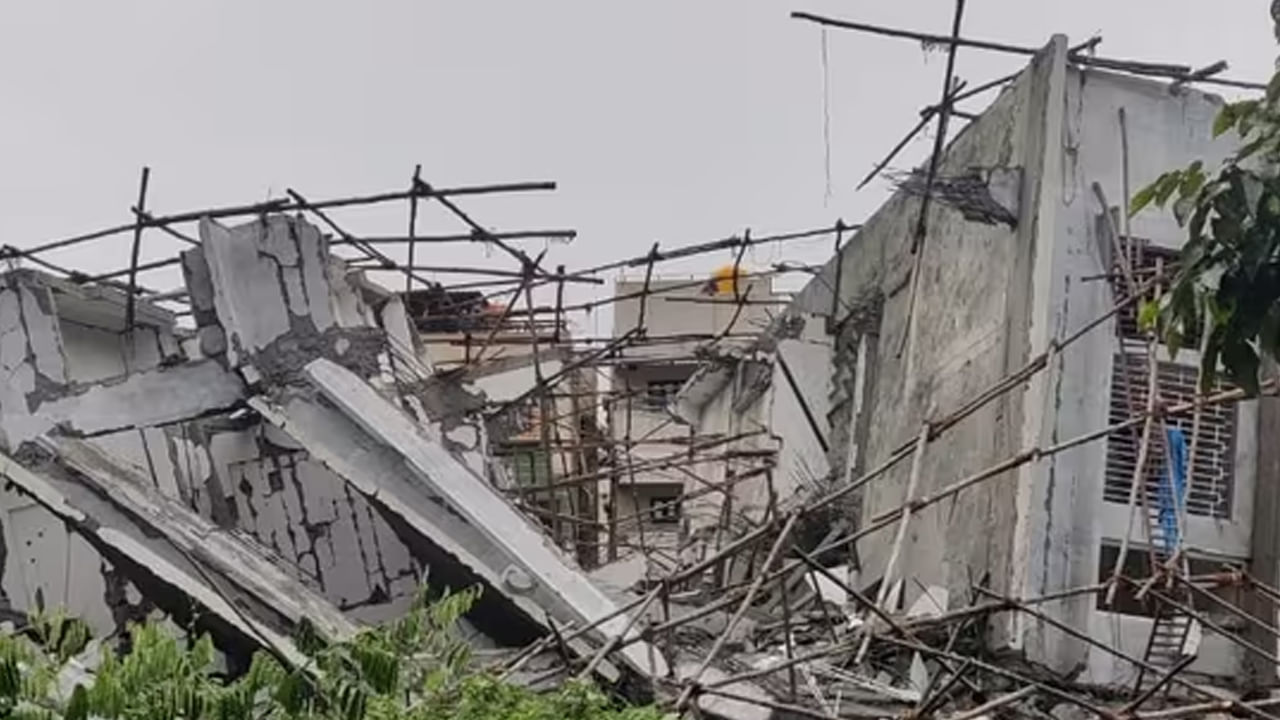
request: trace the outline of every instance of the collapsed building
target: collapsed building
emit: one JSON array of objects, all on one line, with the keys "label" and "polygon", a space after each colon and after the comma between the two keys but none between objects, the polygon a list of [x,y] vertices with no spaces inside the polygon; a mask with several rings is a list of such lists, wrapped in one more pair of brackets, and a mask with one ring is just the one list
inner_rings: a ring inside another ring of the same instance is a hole
[{"label": "collapsed building", "polygon": [[110,286],[79,283],[26,269],[6,273],[3,291],[5,394],[0,410],[6,489],[4,596],[11,610],[63,606],[108,635],[157,608],[174,617],[189,617],[191,603],[233,656],[260,645],[291,656],[291,629],[305,618],[332,637],[349,637],[360,625],[398,616],[426,582],[439,591],[479,585],[487,591],[468,618],[475,640],[485,646],[520,644],[546,631],[548,620],[581,626],[612,611],[614,605],[516,511],[485,478],[487,429],[476,417],[445,411],[453,398],[430,389],[401,297],[379,295],[328,251],[327,238],[303,219],[273,213],[237,227],[202,220],[199,244],[180,255],[195,328],[179,329],[173,314]]},{"label": "collapsed building", "polygon": [[[158,217],[138,210],[129,226],[1,253],[12,265],[0,278],[0,473],[5,477],[0,605],[10,612],[64,606],[107,636],[156,611],[213,635],[232,668],[258,647],[292,658],[291,632],[305,620],[336,639],[401,613],[421,589],[484,588],[464,623],[472,643],[501,655],[508,677],[534,663],[534,685],[594,672],[626,694],[723,717],[977,717],[1005,712],[1039,716],[1180,717],[1221,712],[1270,717],[1280,658],[1275,532],[1274,396],[1251,399],[1234,387],[1198,391],[1197,357],[1171,354],[1137,324],[1136,304],[1167,284],[1182,234],[1159,210],[1124,213],[1133,190],[1168,168],[1226,157],[1235,141],[1209,132],[1222,100],[1191,88],[1222,71],[1106,60],[1057,36],[1044,48],[997,47],[1031,58],[1024,70],[961,96],[949,74],[943,100],[923,113],[943,123],[928,167],[892,175],[897,193],[864,223],[666,248],[595,267],[552,271],[510,243],[557,233],[484,230],[450,198],[546,185],[440,189],[415,178],[408,191],[311,203],[301,198]],[[452,237],[357,237],[325,212],[351,205],[439,201],[470,228]],[[53,265],[42,253],[132,230],[135,248],[128,270],[91,276]],[[515,271],[416,265],[415,246],[456,240],[487,243],[517,261]],[[749,246],[815,238],[835,239],[836,255],[819,267],[784,263],[749,273],[741,263]],[[654,275],[658,263],[723,251],[736,257],[729,273],[686,282]],[[563,289],[619,269],[638,271],[601,300],[567,302]],[[614,331],[606,337],[573,336],[566,317],[614,304]],[[141,234],[161,229],[185,247],[170,260],[139,264]],[[945,124],[959,101],[996,88],[1000,94],[951,138]],[[184,287],[156,292],[137,281],[150,270],[179,265]],[[424,270],[492,278],[450,286],[422,279]],[[770,280],[794,272],[809,278],[791,297],[774,291]],[[970,41],[873,28],[954,49]],[[871,26],[803,15],[803,19],[859,31]],[[554,304],[535,304],[533,289],[555,292]],[[408,247],[404,262],[378,248]]]}]

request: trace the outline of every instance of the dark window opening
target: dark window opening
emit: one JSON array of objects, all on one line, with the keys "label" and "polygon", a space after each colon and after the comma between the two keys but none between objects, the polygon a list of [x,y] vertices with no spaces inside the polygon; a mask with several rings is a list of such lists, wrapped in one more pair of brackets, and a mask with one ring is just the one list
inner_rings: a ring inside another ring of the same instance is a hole
[{"label": "dark window opening", "polygon": [[684,384],[684,380],[655,380],[647,383],[645,392],[643,396],[643,406],[653,410],[664,410],[675,397]]},{"label": "dark window opening", "polygon": [[[1159,601],[1155,593],[1149,593],[1140,600],[1136,597],[1138,590],[1132,583],[1121,582],[1116,591],[1113,604],[1108,606],[1106,602],[1106,592],[1097,593],[1096,608],[1101,611],[1140,617],[1155,617]],[[1239,620],[1223,609],[1222,604],[1211,599],[1202,592],[1191,591],[1184,584],[1176,583],[1171,589],[1166,583],[1158,583],[1154,589],[1159,593],[1168,593],[1171,598],[1181,604],[1187,604],[1189,592],[1190,606],[1195,610],[1209,615],[1214,621],[1229,627],[1238,626]],[[1128,550],[1121,574],[1140,585],[1151,576],[1151,554],[1146,548],[1131,546]],[[1188,560],[1191,577],[1211,575],[1237,569],[1220,560],[1193,557]],[[1119,552],[1118,545],[1103,544],[1099,558],[1099,582],[1104,583],[1110,580]],[[1237,607],[1244,607],[1244,590],[1239,587],[1208,587],[1204,584],[1198,584],[1209,594]]]},{"label": "dark window opening", "polygon": [[[1181,254],[1180,250],[1155,245],[1146,240],[1134,239],[1132,243],[1122,241],[1121,246],[1129,255],[1135,281],[1140,286],[1151,280],[1159,270],[1166,278],[1170,280],[1177,269]],[[1138,324],[1139,303],[1131,303],[1117,314],[1117,333],[1122,339],[1141,339],[1145,336]],[[1123,290],[1122,294],[1128,294],[1124,285],[1123,272],[1119,257],[1113,264],[1113,285]],[[1191,328],[1184,343],[1187,347],[1198,347],[1200,333],[1199,328]],[[1169,283],[1166,279],[1164,286],[1168,287]]]},{"label": "dark window opening", "polygon": [[673,524],[678,523],[681,515],[681,500],[679,495],[655,495],[648,498],[650,521],[655,524]]}]

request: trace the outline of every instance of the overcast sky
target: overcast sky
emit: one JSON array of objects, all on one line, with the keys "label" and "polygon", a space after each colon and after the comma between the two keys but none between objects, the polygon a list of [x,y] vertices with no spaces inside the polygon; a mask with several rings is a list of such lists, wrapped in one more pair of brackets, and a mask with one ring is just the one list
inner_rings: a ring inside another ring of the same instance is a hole
[{"label": "overcast sky", "polygon": [[[150,207],[165,212],[261,200],[292,187],[314,199],[405,188],[416,162],[435,186],[547,179],[560,183],[558,192],[464,203],[479,220],[495,230],[571,226],[581,233],[573,245],[552,247],[548,261],[578,266],[645,252],[655,239],[669,246],[721,237],[750,227],[756,235],[861,220],[885,199],[883,182],[855,194],[853,186],[940,94],[945,57],[911,42],[837,30],[827,31],[826,101],[820,28],[787,18],[794,9],[945,34],[951,23],[953,0],[744,0],[357,2],[335,0],[286,2],[88,1],[7,3],[0,19],[0,242],[22,246],[126,221],[142,165],[153,167]],[[1225,58],[1233,78],[1266,80],[1276,53],[1265,0],[969,0],[963,35],[1040,46],[1057,31],[1077,42],[1100,32],[1100,55],[1202,66]],[[68,264],[99,271],[127,265],[128,236],[120,236],[58,257]],[[975,84],[1022,67],[1025,59],[962,49],[957,74]],[[404,233],[405,209],[341,215],[356,233]],[[826,243],[761,249],[752,260],[759,266],[783,256],[819,261],[830,253]],[[422,262],[508,264],[472,248],[438,245]],[[452,219],[435,208],[423,214],[420,232],[457,231]],[[149,233],[145,256],[160,257],[178,249],[169,239]],[[906,168],[927,155],[930,140],[923,138],[895,165]],[[727,254],[677,268],[690,273],[726,260]],[[824,107],[831,143],[824,142]]]}]

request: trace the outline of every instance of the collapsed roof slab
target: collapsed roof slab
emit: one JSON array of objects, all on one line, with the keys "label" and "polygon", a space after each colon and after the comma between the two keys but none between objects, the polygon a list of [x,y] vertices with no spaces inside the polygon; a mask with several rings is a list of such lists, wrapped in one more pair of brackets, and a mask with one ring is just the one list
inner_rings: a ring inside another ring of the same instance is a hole
[{"label": "collapsed roof slab", "polygon": [[[478,584],[501,588],[502,577],[488,568],[503,567],[503,559],[476,529],[447,507],[439,497],[413,478],[398,455],[365,434],[360,427],[327,402],[302,389],[288,389],[271,401],[259,396],[249,400],[249,406],[299,444],[308,454],[369,500],[391,524],[397,534],[427,566],[431,584],[456,589]],[[469,616],[486,633],[507,644],[527,643],[543,629],[541,609],[531,601],[520,603],[518,598],[507,599],[503,593],[485,592]]]},{"label": "collapsed roof slab", "polygon": [[[152,540],[156,531],[112,508],[105,500],[79,497],[74,504],[65,493],[76,486],[72,483],[59,482],[47,475],[30,471],[8,455],[0,454],[0,475],[62,520],[87,540],[113,564],[126,570],[140,587],[156,588],[155,604],[171,612],[184,603],[194,604],[216,621],[207,625],[228,628],[236,634],[235,641],[243,647],[264,647],[286,662],[301,666],[306,660],[280,623],[241,608],[243,598],[228,587],[214,587],[209,572],[178,552],[176,547]],[[93,507],[87,511],[80,506],[86,498]]]},{"label": "collapsed roof slab", "polygon": [[270,560],[271,552],[242,534],[222,529],[155,489],[154,485],[135,468],[90,443],[72,438],[51,437],[42,439],[42,445],[55,453],[58,462],[75,471],[81,480],[138,523],[158,533],[183,554],[216,573],[296,625],[306,618],[324,636],[337,640],[351,638],[358,629],[334,606],[311,588]]},{"label": "collapsed roof slab", "polygon": [[356,375],[329,360],[321,359],[308,363],[304,374],[332,407],[295,393],[284,407],[256,398],[250,404],[295,438],[315,456],[375,501],[401,517],[418,533],[449,552],[536,621],[546,612],[558,623],[572,622],[581,627],[610,616],[598,625],[598,634],[610,639],[620,636],[633,641],[620,652],[631,667],[642,674],[668,675],[667,663],[659,651],[635,638],[617,605],[573,566],[493,488],[438,443],[428,439],[423,429]]}]

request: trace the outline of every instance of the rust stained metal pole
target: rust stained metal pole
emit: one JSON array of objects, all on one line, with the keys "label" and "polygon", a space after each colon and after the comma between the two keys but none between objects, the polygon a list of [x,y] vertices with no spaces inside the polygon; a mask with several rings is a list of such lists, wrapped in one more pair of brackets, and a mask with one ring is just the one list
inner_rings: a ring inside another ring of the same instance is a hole
[{"label": "rust stained metal pole", "polygon": [[125,331],[131,335],[134,329],[136,317],[137,287],[137,276],[143,229],[143,220],[141,214],[145,212],[146,202],[150,171],[149,167],[143,166],[141,175],[137,205],[138,213],[136,217],[131,255],[126,303]]}]

